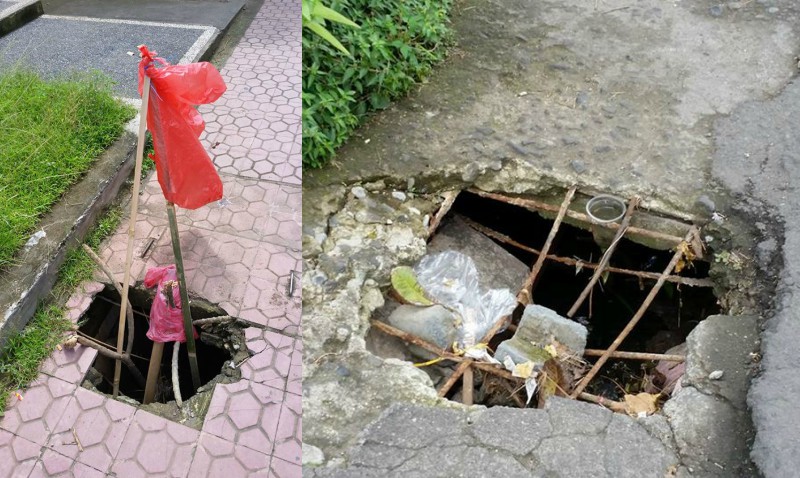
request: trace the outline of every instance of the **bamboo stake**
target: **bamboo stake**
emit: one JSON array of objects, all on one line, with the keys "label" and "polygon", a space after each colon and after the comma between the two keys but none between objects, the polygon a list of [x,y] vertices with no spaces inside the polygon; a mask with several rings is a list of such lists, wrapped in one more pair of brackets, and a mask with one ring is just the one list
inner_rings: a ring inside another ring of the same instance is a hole
[{"label": "bamboo stake", "polygon": [[572,318],[588,296],[603,273],[605,268],[608,264],[616,248],[629,226],[633,214],[640,201],[640,197],[634,197],[629,201],[625,215],[619,229],[617,229],[614,239],[608,248],[604,253],[592,277],[575,302],[567,314],[567,318]]},{"label": "bamboo stake", "polygon": [[[527,252],[537,255],[542,253],[538,250],[518,242],[506,235],[478,223],[466,217],[460,218],[471,227],[491,238],[503,243],[508,244]],[[669,275],[666,280],[670,282],[695,287],[714,287],[714,282],[708,279],[700,279],[685,277],[674,275]],[[551,254],[547,254],[546,259],[568,266],[578,266],[593,270],[597,269],[598,264],[567,257],[562,257]],[[609,272],[656,280],[660,277],[660,273],[633,270],[608,266],[604,269]]]},{"label": "bamboo stake", "polygon": [[178,227],[175,210],[175,205],[171,202],[167,202],[167,211],[175,260],[181,298],[187,352],[188,354],[194,392],[200,385],[200,380],[199,369],[197,361],[196,347],[193,333],[190,304],[186,282],[178,232]]},{"label": "bamboo stake", "polygon": [[[123,293],[122,287],[117,281],[108,267],[102,261],[98,255],[87,245],[83,243],[83,248],[88,255],[98,266],[108,278],[121,297]],[[131,356],[135,332],[135,323],[133,315],[133,309],[126,295],[125,301],[127,306],[126,309],[126,320],[128,332],[128,338],[126,343],[125,352],[126,355]]]},{"label": "bamboo stake", "polygon": [[164,342],[154,342],[148,369],[147,380],[145,387],[143,404],[148,404],[152,402],[154,398],[162,360],[164,346]]},{"label": "bamboo stake", "polygon": [[[145,75],[143,85],[142,102],[139,114],[139,126],[132,192],[128,233],[128,239],[119,320],[117,342],[117,353],[122,353],[128,304],[128,297],[135,236],[135,226],[137,219],[139,194],[140,190],[142,165],[144,153],[145,134],[147,123],[147,115],[150,87],[150,78]],[[122,363],[118,359],[115,364],[112,395],[115,399],[118,395]]]},{"label": "bamboo stake", "polygon": [[[680,363],[685,361],[685,356],[680,355],[647,353],[619,351],[615,351],[609,354],[610,358],[652,361],[657,361],[661,360]],[[592,349],[584,349],[584,356],[591,357],[599,357],[606,353],[606,350]]]},{"label": "bamboo stake", "polygon": [[687,234],[682,243],[678,245],[677,249],[670,262],[664,270],[661,276],[652,289],[634,316],[619,335],[601,357],[597,361],[571,394],[571,398],[576,398],[581,394],[591,380],[610,357],[611,353],[615,352],[624,340],[643,316],[647,309],[654,299],[665,282],[666,277],[670,274],[683,255],[683,246],[690,243],[699,230],[694,225]]},{"label": "bamboo stake", "polygon": [[576,186],[572,186],[568,191],[562,203],[557,216],[552,226],[549,234],[542,249],[542,253],[538,257],[526,281],[523,285],[517,297],[518,301],[524,305],[531,304],[532,290],[538,275],[544,263],[545,259],[554,240],[563,219],[573,198],[576,191]]},{"label": "bamboo stake", "polygon": [[[474,188],[469,188],[469,192],[483,197],[518,206],[538,213],[542,211],[557,212],[558,208],[552,205],[532,199],[526,198],[518,198],[506,196],[500,194],[487,192]],[[681,242],[681,237],[631,226],[628,231],[631,236],[637,236],[669,242],[676,245]],[[593,223],[592,219],[586,214],[576,211],[569,210],[566,215],[570,218],[582,222],[589,223]],[[599,224],[595,223],[596,226],[612,229],[617,229],[621,226],[615,223],[605,223]]]}]

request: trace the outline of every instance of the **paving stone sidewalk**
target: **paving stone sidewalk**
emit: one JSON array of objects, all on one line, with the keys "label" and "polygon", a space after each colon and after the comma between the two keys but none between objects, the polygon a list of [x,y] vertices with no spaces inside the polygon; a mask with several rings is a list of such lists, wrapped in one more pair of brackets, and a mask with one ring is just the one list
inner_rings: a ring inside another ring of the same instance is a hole
[{"label": "paving stone sidewalk", "polygon": [[[203,141],[221,172],[225,193],[224,200],[193,211],[178,211],[189,290],[223,306],[228,312],[252,323],[246,330],[247,346],[255,355],[242,366],[242,381],[216,386],[202,430],[191,429],[80,387],[80,383],[97,353],[84,347],[54,352],[43,366],[39,378],[21,393],[24,400],[13,399],[0,423],[0,477],[80,476],[263,477],[301,477],[301,434],[300,243],[301,166],[300,147],[300,6],[292,0],[267,0],[221,71],[229,89],[217,103],[200,109],[207,123]],[[145,182],[136,228],[137,246],[154,239],[147,255],[134,263],[133,278],[141,281],[147,268],[173,262],[163,198],[154,174]],[[122,275],[127,226],[125,220],[99,254],[116,274]],[[82,285],[67,304],[70,319],[77,321],[103,286],[93,282]],[[297,270],[293,298],[288,293],[291,270]]]}]

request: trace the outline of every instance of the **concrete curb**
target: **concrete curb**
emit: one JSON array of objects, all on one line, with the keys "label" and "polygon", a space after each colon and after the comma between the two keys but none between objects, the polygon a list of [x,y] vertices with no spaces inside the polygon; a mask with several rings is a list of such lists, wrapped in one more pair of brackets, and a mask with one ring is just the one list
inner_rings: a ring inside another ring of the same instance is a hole
[{"label": "concrete curb", "polygon": [[40,16],[44,13],[41,0],[26,0],[4,10],[0,11],[0,36],[7,34]]}]

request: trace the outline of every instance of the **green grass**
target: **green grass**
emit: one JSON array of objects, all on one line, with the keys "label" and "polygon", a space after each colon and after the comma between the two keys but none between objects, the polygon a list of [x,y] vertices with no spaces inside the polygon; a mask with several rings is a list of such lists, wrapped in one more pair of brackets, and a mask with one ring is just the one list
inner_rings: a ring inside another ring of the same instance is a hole
[{"label": "green grass", "polygon": [[71,322],[65,318],[64,310],[55,306],[40,307],[25,329],[9,338],[0,357],[0,405],[0,416],[2,416],[3,410],[9,394],[33,381],[38,375],[39,366],[62,340],[64,333],[72,327]]},{"label": "green grass", "polygon": [[46,81],[31,73],[22,71],[0,72],[0,270],[12,263],[14,255],[34,231],[40,217],[88,170],[95,159],[122,133],[125,123],[135,115],[134,109],[112,98],[109,81],[96,75]]}]

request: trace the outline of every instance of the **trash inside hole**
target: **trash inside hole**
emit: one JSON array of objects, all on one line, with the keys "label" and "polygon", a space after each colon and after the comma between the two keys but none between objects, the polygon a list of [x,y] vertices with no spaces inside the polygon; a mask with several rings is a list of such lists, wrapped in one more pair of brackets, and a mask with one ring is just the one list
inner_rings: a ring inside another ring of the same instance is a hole
[{"label": "trash inside hole", "polygon": [[[588,220],[561,223],[533,287],[532,301],[542,314],[531,320],[537,324],[574,323],[586,328],[584,342],[580,343],[582,365],[568,368],[585,374],[598,359],[594,351],[605,351],[620,334],[643,303],[663,271],[677,253],[667,248],[640,244],[652,238],[662,240],[666,233],[644,231],[645,240],[618,239],[608,264],[585,300],[578,306],[576,301],[589,282],[616,232],[612,229],[597,228]],[[681,265],[670,273],[639,321],[616,350],[637,355],[636,360],[611,357],[584,389],[586,393],[614,401],[623,400],[625,396],[642,392],[654,394],[668,389],[675,370],[665,368],[662,361],[640,359],[651,354],[677,356],[686,337],[700,321],[721,311],[708,276],[710,265],[687,251],[680,258]],[[473,259],[479,272],[482,291],[498,288],[517,294],[539,256],[530,250],[542,250],[553,226],[555,213],[552,209],[534,212],[512,204],[488,199],[462,191],[430,242],[429,255],[449,250],[460,251]],[[409,342],[409,338],[423,335],[450,354],[459,353],[456,347],[447,347],[444,342],[454,339],[451,330],[430,331],[430,319],[420,320],[409,325],[397,320],[397,303],[390,298],[386,306],[376,312],[373,319],[394,327],[393,331],[379,324],[368,335],[368,347],[376,354],[413,361],[430,375],[437,389],[448,385],[448,380],[466,355],[457,360],[449,360]],[[463,385],[450,388],[444,396],[461,402],[467,394],[471,403],[511,406],[537,406],[536,400],[526,404],[526,393],[519,382],[477,368],[471,378],[474,390],[465,390]],[[487,349],[494,358],[512,355],[512,365],[519,364],[518,350],[501,352],[511,344],[524,313],[537,316],[521,305],[513,312],[510,326],[493,337]],[[582,377],[560,377],[560,370],[550,369],[556,379],[550,388],[569,387]],[[398,331],[411,333],[386,337]],[[548,362],[544,355],[540,363]]]}]

